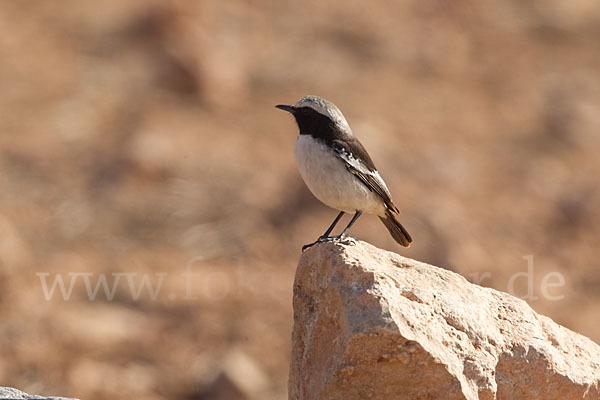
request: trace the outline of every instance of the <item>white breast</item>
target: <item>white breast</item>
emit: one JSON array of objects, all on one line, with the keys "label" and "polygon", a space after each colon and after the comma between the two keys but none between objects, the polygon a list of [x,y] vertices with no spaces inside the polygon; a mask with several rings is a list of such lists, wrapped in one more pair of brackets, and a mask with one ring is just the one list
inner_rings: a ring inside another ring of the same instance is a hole
[{"label": "white breast", "polygon": [[344,162],[340,159],[322,142],[309,135],[300,135],[295,145],[295,157],[301,175],[308,188],[319,200],[330,207],[350,213],[360,210],[367,213],[383,215],[385,211],[384,203],[378,196],[371,191],[351,173],[347,170]]}]

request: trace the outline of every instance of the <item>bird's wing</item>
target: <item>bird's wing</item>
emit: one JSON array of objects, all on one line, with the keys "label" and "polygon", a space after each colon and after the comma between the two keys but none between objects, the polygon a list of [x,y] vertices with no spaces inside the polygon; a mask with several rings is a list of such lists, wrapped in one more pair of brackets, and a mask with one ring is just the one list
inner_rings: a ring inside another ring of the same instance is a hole
[{"label": "bird's wing", "polygon": [[360,142],[356,139],[349,141],[344,141],[336,139],[332,143],[334,149],[339,158],[344,162],[348,171],[355,175],[368,189],[377,194],[391,211],[399,212],[392,200],[391,195],[385,183],[376,169],[370,157]]}]

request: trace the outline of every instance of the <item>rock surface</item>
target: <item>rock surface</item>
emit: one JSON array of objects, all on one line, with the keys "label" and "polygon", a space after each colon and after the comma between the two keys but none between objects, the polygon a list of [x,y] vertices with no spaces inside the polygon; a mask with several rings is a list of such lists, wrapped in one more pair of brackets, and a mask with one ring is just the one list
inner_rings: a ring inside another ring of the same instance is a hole
[{"label": "rock surface", "polygon": [[77,400],[75,399],[70,399],[62,397],[47,397],[34,395],[30,395],[19,390],[13,388],[7,387],[0,387],[0,400],[24,400],[22,399],[30,400],[28,399],[35,400]]},{"label": "rock surface", "polygon": [[314,246],[301,256],[294,284],[294,318],[292,357],[289,381],[289,398],[294,400],[335,399],[600,399],[600,347],[587,338],[571,331],[534,312],[526,302],[505,293],[472,284],[458,274],[381,250],[363,242],[357,242],[355,246],[329,243]]}]

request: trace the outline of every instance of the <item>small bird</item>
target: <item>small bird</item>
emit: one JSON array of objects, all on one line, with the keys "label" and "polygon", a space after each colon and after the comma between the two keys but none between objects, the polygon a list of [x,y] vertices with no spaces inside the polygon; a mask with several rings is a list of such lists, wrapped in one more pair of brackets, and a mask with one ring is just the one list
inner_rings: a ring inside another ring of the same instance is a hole
[{"label": "small bird", "polygon": [[[392,200],[391,195],[368,153],[360,142],[354,135],[348,123],[338,107],[328,100],[313,95],[303,97],[294,105],[277,105],[276,107],[293,114],[299,128],[299,136],[295,145],[294,154],[301,175],[305,183],[316,198],[326,205],[340,211],[330,227],[314,242],[303,246],[302,250],[322,242],[343,240],[351,227],[363,213],[374,214],[378,216],[395,240],[404,247],[409,247],[412,241],[411,236],[396,218],[399,212]],[[354,213],[353,217],[341,234],[329,236],[344,213]]]}]

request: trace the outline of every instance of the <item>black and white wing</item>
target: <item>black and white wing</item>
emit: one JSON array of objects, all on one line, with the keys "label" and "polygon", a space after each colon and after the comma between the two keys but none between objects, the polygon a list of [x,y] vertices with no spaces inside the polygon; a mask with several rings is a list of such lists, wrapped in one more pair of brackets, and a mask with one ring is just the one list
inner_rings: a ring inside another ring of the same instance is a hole
[{"label": "black and white wing", "polygon": [[367,188],[378,195],[384,202],[388,209],[395,212],[400,212],[393,203],[390,193],[385,183],[378,172],[372,160],[360,142],[355,138],[348,140],[333,139],[332,145],[338,156],[345,164],[348,171],[355,175]]}]

